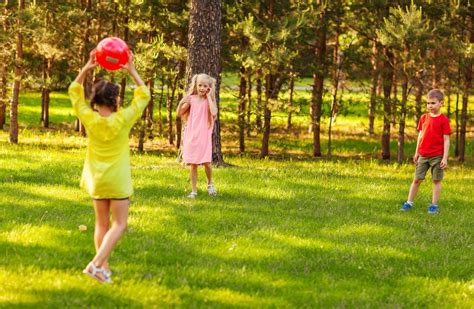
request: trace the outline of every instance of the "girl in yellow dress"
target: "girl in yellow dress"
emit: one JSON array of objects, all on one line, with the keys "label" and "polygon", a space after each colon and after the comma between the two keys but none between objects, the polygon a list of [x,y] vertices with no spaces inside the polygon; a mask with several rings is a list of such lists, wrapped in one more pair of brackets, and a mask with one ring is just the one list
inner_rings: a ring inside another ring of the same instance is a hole
[{"label": "girl in yellow dress", "polygon": [[[127,107],[117,111],[120,86],[105,80],[98,82],[94,87],[90,105],[86,104],[83,85],[85,78],[90,70],[97,66],[94,49],[90,54],[89,60],[69,88],[69,94],[75,113],[86,129],[88,140],[85,161],[81,181],[81,187],[85,188],[92,198],[96,216],[94,239],[96,254],[92,260],[86,267],[83,272],[103,283],[111,283],[111,274],[108,261],[111,251],[126,229],[128,217],[129,199],[133,192],[131,177],[129,141],[129,133],[133,125],[137,121],[150,100],[150,93],[135,68],[133,60],[133,54],[129,51],[129,62],[122,67],[127,70],[135,82],[136,86],[132,103]],[[110,226],[110,211],[112,215],[112,223]]]}]

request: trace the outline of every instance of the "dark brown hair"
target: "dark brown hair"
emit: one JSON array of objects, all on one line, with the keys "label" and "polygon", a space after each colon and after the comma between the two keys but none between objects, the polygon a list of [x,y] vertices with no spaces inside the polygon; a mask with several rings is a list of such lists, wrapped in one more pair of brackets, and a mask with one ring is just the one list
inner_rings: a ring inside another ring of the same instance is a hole
[{"label": "dark brown hair", "polygon": [[107,106],[111,107],[113,111],[117,111],[118,104],[117,99],[121,87],[117,85],[106,80],[101,80],[96,83],[93,87],[91,98],[91,107],[94,108],[94,105],[98,105]]}]

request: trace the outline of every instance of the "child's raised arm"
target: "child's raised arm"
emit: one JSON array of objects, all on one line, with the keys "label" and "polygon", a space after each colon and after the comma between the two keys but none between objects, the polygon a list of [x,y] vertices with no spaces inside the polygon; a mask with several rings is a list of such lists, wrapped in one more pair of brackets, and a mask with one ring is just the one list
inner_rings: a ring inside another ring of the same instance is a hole
[{"label": "child's raised arm", "polygon": [[126,69],[130,74],[132,77],[134,81],[137,86],[141,86],[145,85],[145,84],[139,75],[135,67],[134,62],[134,56],[132,52],[130,50],[129,52],[129,56],[127,64],[123,65],[122,68]]},{"label": "child's raised arm", "polygon": [[89,71],[97,66],[96,57],[95,59],[96,50],[94,49],[90,52],[90,56],[88,61],[81,70],[78,75],[74,81],[80,84],[83,84],[86,77]]}]

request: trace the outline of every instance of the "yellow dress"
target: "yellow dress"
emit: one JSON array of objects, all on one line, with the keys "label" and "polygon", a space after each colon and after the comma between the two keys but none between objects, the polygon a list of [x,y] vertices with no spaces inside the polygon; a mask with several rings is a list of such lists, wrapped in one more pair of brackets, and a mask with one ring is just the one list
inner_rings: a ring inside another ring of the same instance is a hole
[{"label": "yellow dress", "polygon": [[76,116],[80,119],[86,130],[88,137],[86,156],[80,185],[87,190],[93,199],[120,199],[130,197],[133,193],[131,174],[129,140],[129,133],[134,123],[138,120],[150,99],[149,89],[145,86],[140,86],[135,89],[132,103],[127,107],[116,112],[107,117],[102,117],[86,103],[83,86],[74,81],[69,88],[69,94]]}]

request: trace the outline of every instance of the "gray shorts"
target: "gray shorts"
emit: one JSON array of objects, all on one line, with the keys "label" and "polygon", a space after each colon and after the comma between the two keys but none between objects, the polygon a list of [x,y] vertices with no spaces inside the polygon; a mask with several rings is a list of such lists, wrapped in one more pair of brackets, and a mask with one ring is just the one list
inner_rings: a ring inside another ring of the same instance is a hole
[{"label": "gray shorts", "polygon": [[415,177],[421,180],[424,180],[427,172],[431,167],[432,180],[436,180],[439,181],[443,179],[444,175],[444,170],[440,168],[440,163],[442,160],[442,156],[429,157],[425,157],[419,156],[418,161],[416,165]]}]

